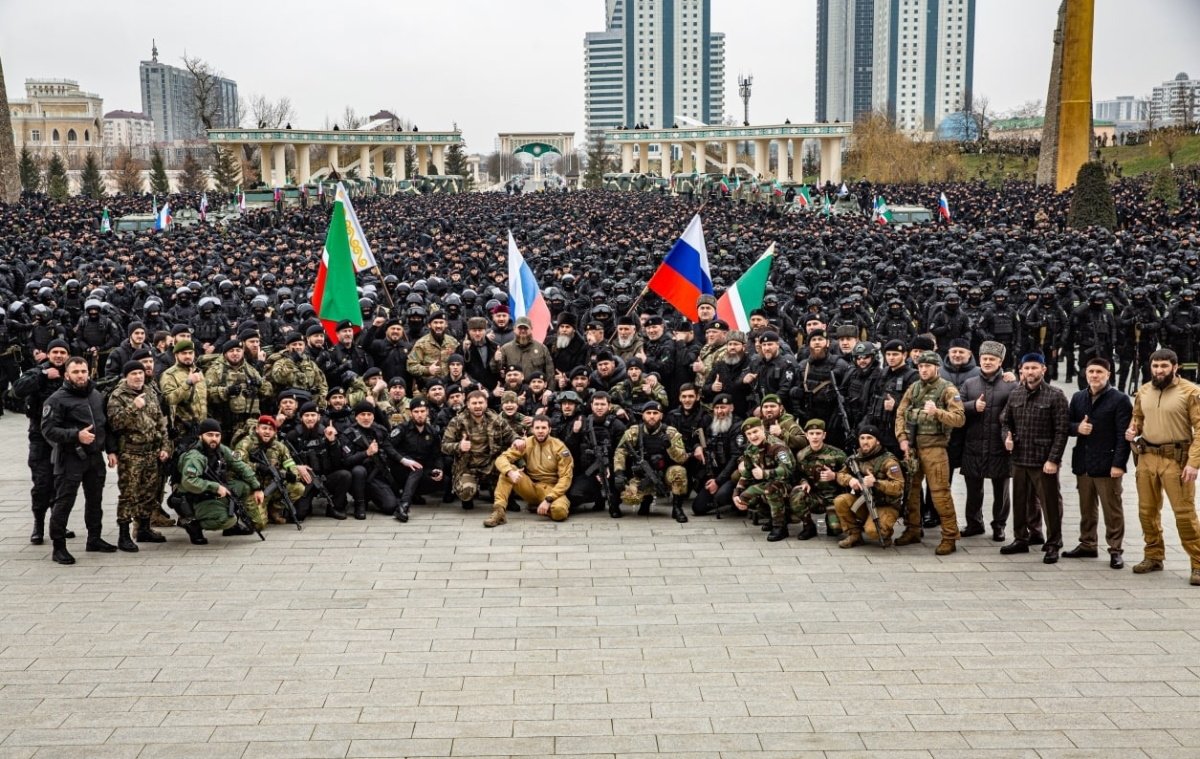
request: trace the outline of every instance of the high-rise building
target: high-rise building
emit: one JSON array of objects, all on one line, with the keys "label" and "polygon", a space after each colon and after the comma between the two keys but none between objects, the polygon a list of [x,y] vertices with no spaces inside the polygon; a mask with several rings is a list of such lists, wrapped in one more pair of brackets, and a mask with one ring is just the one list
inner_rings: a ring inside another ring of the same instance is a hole
[{"label": "high-rise building", "polygon": [[[196,113],[195,78],[188,70],[159,62],[157,47],[153,46],[151,61],[140,61],[140,83],[142,112],[153,121],[156,141],[177,141],[204,137],[204,126]],[[228,127],[237,125],[238,102],[237,83],[219,76],[215,81],[212,94],[215,116],[213,120],[213,127]]]},{"label": "high-rise building", "polygon": [[970,111],[973,73],[975,0],[817,0],[817,51],[816,116],[818,121],[850,121],[870,112],[882,112],[906,133],[932,134],[948,115]]},{"label": "high-rise building", "polygon": [[144,114],[125,110],[113,110],[104,114],[103,129],[103,139],[109,154],[128,149],[137,158],[148,158],[148,148],[154,141],[154,125],[151,119]]},{"label": "high-rise building", "polygon": [[711,0],[606,0],[606,31],[585,34],[585,125],[590,142],[606,129],[644,124],[654,127],[668,127],[683,123],[721,123],[724,111],[724,35],[711,30]]},{"label": "high-rise building", "polygon": [[1150,117],[1155,127],[1166,126],[1194,126],[1200,123],[1200,80],[1191,79],[1187,73],[1181,72],[1172,80],[1164,82],[1161,86],[1153,88],[1150,103]]}]

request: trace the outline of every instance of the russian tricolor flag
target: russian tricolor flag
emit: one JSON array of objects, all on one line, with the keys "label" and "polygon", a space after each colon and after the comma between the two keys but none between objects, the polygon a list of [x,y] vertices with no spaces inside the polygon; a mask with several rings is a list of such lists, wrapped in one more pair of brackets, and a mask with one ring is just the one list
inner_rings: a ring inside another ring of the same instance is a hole
[{"label": "russian tricolor flag", "polygon": [[539,342],[544,341],[551,323],[551,315],[533,273],[520,252],[510,229],[508,235],[508,254],[507,258],[509,289],[509,307],[513,320],[525,316],[531,320],[533,338]]},{"label": "russian tricolor flag", "polygon": [[159,231],[164,231],[168,229],[171,223],[173,218],[171,214],[169,201],[157,213],[155,225],[155,229]]},{"label": "russian tricolor flag", "polygon": [[951,221],[951,214],[947,198],[943,191],[940,195],[938,206],[939,215],[943,217],[947,222]]},{"label": "russian tricolor flag", "polygon": [[707,252],[699,213],[693,217],[681,237],[673,246],[647,284],[647,289],[657,294],[692,321],[698,321],[696,302],[701,294],[714,294]]}]

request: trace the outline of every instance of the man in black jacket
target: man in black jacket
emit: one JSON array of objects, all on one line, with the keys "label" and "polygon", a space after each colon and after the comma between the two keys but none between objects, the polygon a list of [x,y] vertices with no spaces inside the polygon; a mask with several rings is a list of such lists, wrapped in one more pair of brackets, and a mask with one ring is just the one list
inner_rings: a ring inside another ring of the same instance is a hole
[{"label": "man in black jacket", "polygon": [[[42,413],[46,400],[61,387],[66,362],[70,355],[66,340],[56,339],[48,344],[44,360],[40,363],[22,374],[14,384],[12,390],[14,395],[26,404],[26,414],[29,421],[27,435],[29,444],[27,461],[32,478],[31,503],[34,521],[30,542],[35,545],[41,545],[44,540],[45,518],[52,505],[55,487],[53,466],[51,462],[52,447],[46,440],[41,431]],[[68,531],[67,538],[75,537]]]},{"label": "man in black jacket", "polygon": [[735,483],[730,480],[746,444],[741,432],[741,419],[735,417],[733,401],[729,393],[721,393],[714,399],[712,416],[703,429],[704,437],[702,474],[695,488],[697,493],[692,509],[696,517],[710,514],[723,507],[732,505]]},{"label": "man in black jacket", "polygon": [[73,357],[66,362],[64,385],[48,398],[42,413],[41,430],[47,442],[53,446],[52,459],[56,481],[50,524],[50,534],[53,545],[52,559],[59,564],[72,564],[76,561],[66,548],[66,526],[80,487],[84,487],[85,503],[85,522],[88,532],[86,551],[113,553],[117,548],[101,538],[103,513],[102,508],[103,489],[106,477],[105,456],[109,467],[116,467],[116,441],[108,434],[103,397],[91,382],[88,359]]},{"label": "man in black jacket", "polygon": [[1124,526],[1121,481],[1126,470],[1130,453],[1130,445],[1124,434],[1132,419],[1132,404],[1128,396],[1110,385],[1111,366],[1107,360],[1097,357],[1089,361],[1084,372],[1087,387],[1075,393],[1069,405],[1069,433],[1077,437],[1072,459],[1072,471],[1076,476],[1081,518],[1079,544],[1073,549],[1062,553],[1063,558],[1094,558],[1098,556],[1097,540],[1099,507],[1103,508],[1104,520],[1111,567],[1118,570],[1124,566],[1122,545]]},{"label": "man in black jacket", "polygon": [[351,471],[351,492],[355,500],[354,518],[360,520],[366,519],[366,503],[369,498],[381,513],[393,515],[396,509],[396,500],[388,464],[401,462],[402,458],[392,445],[386,430],[375,422],[374,406],[366,401],[359,401],[353,408],[354,424],[339,436],[341,466]]},{"label": "man in black jacket", "polygon": [[424,492],[434,492],[441,489],[444,477],[445,461],[441,448],[442,431],[429,420],[429,403],[423,398],[416,398],[409,404],[410,420],[392,429],[390,435],[393,446],[403,457],[399,466],[393,467],[394,471],[403,476],[402,492],[396,509],[395,518],[403,523],[408,521],[410,507],[415,497]]}]

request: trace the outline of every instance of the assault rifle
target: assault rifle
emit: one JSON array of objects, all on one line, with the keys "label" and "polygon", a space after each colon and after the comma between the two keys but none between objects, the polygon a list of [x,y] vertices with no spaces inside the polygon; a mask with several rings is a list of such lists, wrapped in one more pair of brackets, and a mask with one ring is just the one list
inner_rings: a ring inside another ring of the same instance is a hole
[{"label": "assault rifle", "polygon": [[[285,438],[276,438],[281,440],[288,449],[294,460],[309,467],[312,476],[311,487],[318,497],[325,499],[327,508],[334,504],[334,498],[327,485],[324,475],[318,472],[311,459],[309,459],[296,448],[291,441]],[[315,502],[313,508],[314,512],[316,508]]]},{"label": "assault rifle", "polygon": [[638,448],[639,462],[636,469],[640,477],[653,487],[656,496],[662,496],[667,494],[667,487],[662,475],[646,455],[644,441],[646,431],[644,425],[638,425]]},{"label": "assault rifle", "polygon": [[250,455],[251,460],[263,467],[268,474],[271,480],[264,489],[264,501],[272,496],[275,492],[279,493],[284,504],[284,510],[286,514],[295,525],[298,531],[302,531],[302,526],[298,518],[297,510],[287,490],[287,484],[283,476],[279,471],[270,461],[262,448]]},{"label": "assault rifle", "polygon": [[858,454],[846,458],[846,465],[854,479],[861,485],[861,497],[867,508],[871,519],[875,527],[878,539],[882,547],[886,548],[886,543],[882,531],[878,511],[871,488],[866,485],[864,476],[862,472]]},{"label": "assault rifle", "polygon": [[[704,483],[711,479],[716,480],[716,474],[713,469],[709,453],[707,447],[706,435],[702,425],[696,431],[701,449],[704,457],[703,464],[703,471]],[[720,509],[716,508],[714,513],[717,519],[721,518],[720,513]],[[705,487],[702,483],[700,487]]]},{"label": "assault rifle", "polygon": [[[598,442],[594,427],[594,416],[589,415],[585,422],[588,436],[588,443],[594,459],[591,465],[585,472],[585,476],[598,478],[600,490],[606,508],[610,508],[612,504],[611,495],[610,477],[611,471],[609,467],[610,453],[607,449],[608,443],[602,449]],[[606,433],[606,441],[609,441],[609,437]]]},{"label": "assault rifle", "polygon": [[220,471],[214,471],[211,463],[206,470],[205,476],[227,488],[227,495],[222,499],[226,502],[228,515],[234,517],[236,521],[248,534],[253,531],[263,542],[266,538],[250,517],[240,499],[232,493]]}]

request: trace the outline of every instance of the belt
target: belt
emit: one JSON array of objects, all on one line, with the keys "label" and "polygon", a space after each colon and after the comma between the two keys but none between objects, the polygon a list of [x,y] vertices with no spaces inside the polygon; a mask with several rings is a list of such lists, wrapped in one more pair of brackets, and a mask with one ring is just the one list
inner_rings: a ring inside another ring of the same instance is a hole
[{"label": "belt", "polygon": [[160,451],[162,447],[154,444],[126,444],[121,449],[122,453],[138,454],[156,452]]},{"label": "belt", "polygon": [[1191,441],[1171,442],[1170,443],[1158,444],[1151,443],[1143,438],[1143,443],[1149,448],[1161,449],[1182,448],[1187,448],[1191,446]]}]

